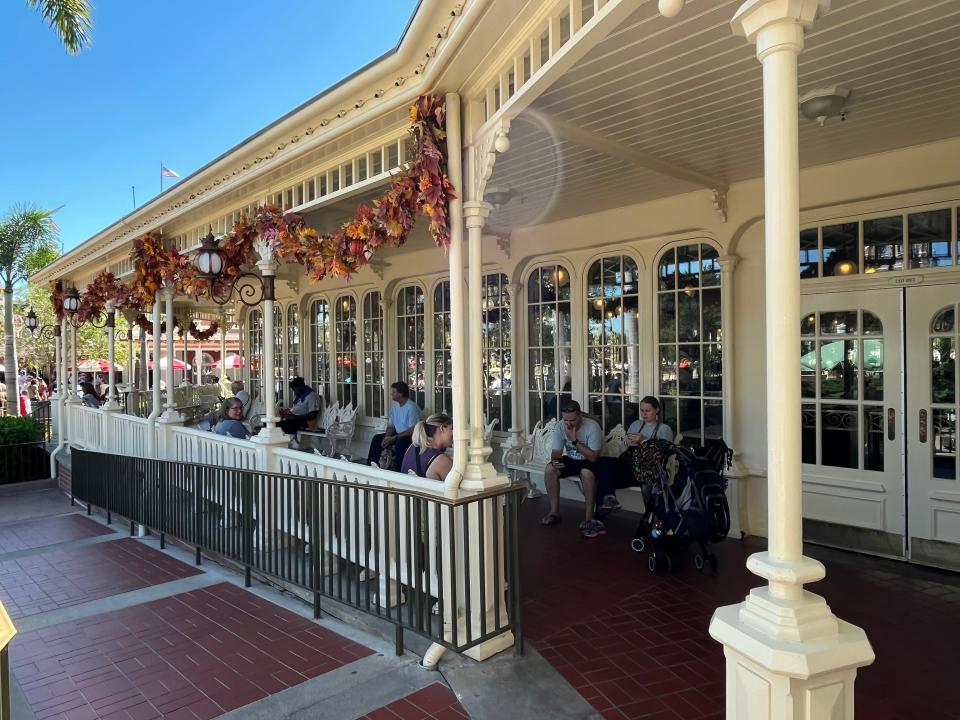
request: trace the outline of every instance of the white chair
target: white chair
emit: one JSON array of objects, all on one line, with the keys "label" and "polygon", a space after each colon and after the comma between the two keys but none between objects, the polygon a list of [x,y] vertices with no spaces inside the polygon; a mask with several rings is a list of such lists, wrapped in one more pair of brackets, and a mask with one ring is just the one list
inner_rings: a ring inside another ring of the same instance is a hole
[{"label": "white chair", "polygon": [[[355,423],[357,407],[351,405],[340,409],[332,423],[326,426],[325,435],[329,444],[329,456],[350,459],[350,450],[355,430]],[[340,453],[337,449],[342,444],[346,452]]]}]

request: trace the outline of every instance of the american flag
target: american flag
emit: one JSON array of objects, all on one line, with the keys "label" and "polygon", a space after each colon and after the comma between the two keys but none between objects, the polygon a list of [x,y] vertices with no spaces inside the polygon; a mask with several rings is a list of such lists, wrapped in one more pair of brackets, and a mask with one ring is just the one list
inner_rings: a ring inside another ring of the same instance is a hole
[{"label": "american flag", "polygon": [[178,173],[168,168],[164,165],[161,165],[161,173],[162,177],[178,178],[180,177]]}]

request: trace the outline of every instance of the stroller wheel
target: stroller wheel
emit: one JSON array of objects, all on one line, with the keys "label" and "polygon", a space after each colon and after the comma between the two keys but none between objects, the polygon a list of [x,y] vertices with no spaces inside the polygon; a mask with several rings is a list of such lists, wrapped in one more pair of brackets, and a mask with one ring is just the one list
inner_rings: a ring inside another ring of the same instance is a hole
[{"label": "stroller wheel", "polygon": [[696,569],[702,571],[705,564],[703,554],[697,553],[694,558],[694,562]]},{"label": "stroller wheel", "polygon": [[631,546],[634,551],[639,553],[644,551],[645,547],[645,541],[641,538],[634,538],[631,542]]},{"label": "stroller wheel", "polygon": [[655,554],[648,555],[648,568],[650,571],[655,573],[657,570],[657,558]]}]

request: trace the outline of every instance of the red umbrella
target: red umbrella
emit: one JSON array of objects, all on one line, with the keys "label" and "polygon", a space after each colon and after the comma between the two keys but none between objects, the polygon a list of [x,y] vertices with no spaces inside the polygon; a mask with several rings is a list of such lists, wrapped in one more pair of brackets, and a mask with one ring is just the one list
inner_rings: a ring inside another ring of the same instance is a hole
[{"label": "red umbrella", "polygon": [[[175,358],[173,360],[173,370],[184,370],[189,368],[190,366]],[[167,356],[162,356],[158,362],[160,370],[166,369],[167,365]],[[148,361],[148,369],[153,370],[153,361]]]},{"label": "red umbrella", "polygon": [[[237,369],[243,367],[244,363],[244,357],[237,355],[231,354],[224,357],[224,367],[228,369]],[[212,369],[218,369],[222,366],[218,359],[211,364]]]},{"label": "red umbrella", "polygon": [[[92,360],[85,360],[78,363],[78,368],[80,372],[98,372],[105,373],[109,371],[109,362],[105,359],[96,359]],[[116,371],[123,371],[124,368],[118,363],[114,362],[114,367]],[[68,366],[69,371],[73,370],[72,366]]]}]

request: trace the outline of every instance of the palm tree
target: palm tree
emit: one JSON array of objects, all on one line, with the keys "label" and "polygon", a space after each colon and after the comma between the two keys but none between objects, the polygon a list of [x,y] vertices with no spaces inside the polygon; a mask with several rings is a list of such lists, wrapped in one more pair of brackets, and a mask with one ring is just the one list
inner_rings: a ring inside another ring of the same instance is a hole
[{"label": "palm tree", "polygon": [[7,402],[7,414],[19,415],[19,401],[17,383],[18,374],[13,316],[13,294],[15,285],[50,262],[59,254],[58,229],[52,218],[55,210],[43,210],[27,204],[13,207],[0,221],[0,281],[3,285],[4,301],[4,342]]},{"label": "palm tree", "polygon": [[90,45],[92,41],[90,34],[92,27],[91,8],[89,0],[27,0],[28,7],[38,8],[43,17],[51,27],[55,29],[68,53],[75,55]]}]

